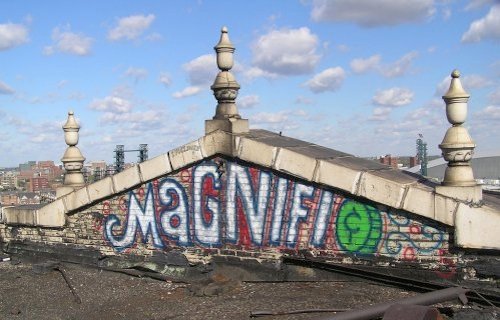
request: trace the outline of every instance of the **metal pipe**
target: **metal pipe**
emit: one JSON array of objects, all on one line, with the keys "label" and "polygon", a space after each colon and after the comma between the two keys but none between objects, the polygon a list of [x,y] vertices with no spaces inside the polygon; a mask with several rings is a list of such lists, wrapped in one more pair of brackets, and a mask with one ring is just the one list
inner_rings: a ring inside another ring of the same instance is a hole
[{"label": "metal pipe", "polygon": [[395,304],[418,305],[430,305],[441,302],[450,300],[462,296],[461,300],[465,298],[465,294],[471,290],[461,287],[453,287],[422,294],[400,300],[368,306],[364,308],[340,313],[337,314],[332,317],[319,318],[325,320],[369,320],[377,317],[381,317],[389,307]]}]

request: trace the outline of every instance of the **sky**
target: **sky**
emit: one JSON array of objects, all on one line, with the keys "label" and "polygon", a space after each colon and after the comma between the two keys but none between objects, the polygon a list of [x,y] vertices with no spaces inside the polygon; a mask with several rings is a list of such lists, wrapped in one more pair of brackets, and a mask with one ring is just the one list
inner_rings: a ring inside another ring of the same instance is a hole
[{"label": "sky", "polygon": [[[104,160],[113,163],[115,145],[123,144],[126,150],[138,149],[139,144],[148,144],[150,158],[199,138],[204,135],[204,120],[213,118],[217,104],[210,87],[218,71],[213,48],[219,40],[221,27],[227,26],[230,38],[236,49],[233,73],[241,86],[237,100],[240,115],[249,120],[251,128],[269,130],[359,156],[415,155],[415,141],[421,133],[431,154],[440,154],[438,147],[448,127],[442,95],[446,94],[452,69],[459,68],[464,89],[471,95],[466,126],[476,144],[476,155],[500,154],[500,2],[496,0],[394,0],[178,1],[118,0],[27,1],[2,0],[0,4],[0,166],[15,166],[29,160],[53,160],[58,164],[66,148],[62,127],[66,120],[68,111],[72,110],[81,126],[78,146],[88,161]],[[137,162],[137,152],[126,153],[125,162]]]}]

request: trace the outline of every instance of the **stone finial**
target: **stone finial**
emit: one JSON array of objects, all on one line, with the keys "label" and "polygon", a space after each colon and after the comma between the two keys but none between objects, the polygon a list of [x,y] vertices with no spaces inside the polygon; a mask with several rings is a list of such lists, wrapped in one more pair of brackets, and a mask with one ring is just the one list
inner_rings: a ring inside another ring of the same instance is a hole
[{"label": "stone finial", "polygon": [[73,111],[69,111],[68,114],[68,118],[66,123],[62,127],[64,132],[65,140],[66,144],[70,146],[75,146],[78,142],[79,136],[78,132],[79,132],[80,127],[76,121]]},{"label": "stone finial", "polygon": [[218,44],[214,48],[217,54],[217,62],[218,68],[222,71],[229,71],[233,66],[234,62],[233,55],[235,48],[231,42],[228,35],[228,29],[224,26],[221,31],[221,36]]},{"label": "stone finial", "polygon": [[223,27],[221,31],[221,36],[218,44],[214,47],[217,57],[217,65],[220,70],[211,88],[218,103],[215,115],[211,120],[206,120],[205,132],[209,133],[216,130],[222,130],[234,133],[241,133],[248,132],[248,120],[242,119],[238,112],[236,100],[240,86],[230,71],[234,63],[233,55],[235,48],[229,39],[227,27]]},{"label": "stone finial", "polygon": [[69,187],[82,187],[85,183],[83,173],[82,174],[83,163],[85,159],[82,155],[78,147],[76,147],[79,139],[79,131],[80,127],[75,119],[73,111],[69,111],[67,122],[63,126],[65,141],[68,146],[61,160],[63,163],[66,171],[63,185]]},{"label": "stone finial", "polygon": [[454,70],[451,75],[452,78],[449,89],[443,98],[446,104],[446,113],[448,121],[453,126],[448,129],[442,142],[439,147],[442,151],[442,155],[448,163],[442,184],[444,186],[459,186],[463,187],[476,186],[470,161],[474,152],[475,144],[467,130],[462,124],[466,121],[467,113],[467,104],[470,96],[463,88],[460,79],[460,74],[458,70]]}]

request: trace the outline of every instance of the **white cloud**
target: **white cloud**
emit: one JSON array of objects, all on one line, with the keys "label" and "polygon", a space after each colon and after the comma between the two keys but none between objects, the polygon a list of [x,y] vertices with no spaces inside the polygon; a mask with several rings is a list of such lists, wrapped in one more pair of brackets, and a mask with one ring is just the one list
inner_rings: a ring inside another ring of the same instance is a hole
[{"label": "white cloud", "polygon": [[361,74],[373,71],[379,72],[382,76],[390,78],[402,76],[406,74],[410,71],[413,60],[418,57],[418,52],[413,51],[406,54],[399,59],[391,63],[383,64],[381,56],[377,54],[364,59],[360,58],[353,59],[350,64],[352,70],[355,73]]},{"label": "white cloud", "polygon": [[28,41],[28,30],[25,26],[18,24],[6,23],[8,24],[0,24],[0,51],[10,49],[14,47],[18,46]]},{"label": "white cloud", "polygon": [[122,18],[117,21],[117,26],[112,29],[108,32],[108,39],[112,41],[116,41],[124,39],[129,40],[134,40],[138,38],[148,29],[155,19],[155,17],[152,13],[146,16],[144,15],[135,15]]},{"label": "white cloud", "polygon": [[180,91],[173,93],[173,97],[178,99],[187,97],[195,95],[201,92],[203,90],[198,86],[189,86]]},{"label": "white cloud", "polygon": [[132,102],[124,98],[117,95],[112,95],[101,99],[94,99],[89,106],[89,108],[94,110],[112,112],[121,113],[125,113],[130,111],[133,107]]},{"label": "white cloud", "polygon": [[291,113],[288,111],[281,111],[275,113],[263,112],[257,113],[251,116],[250,118],[252,122],[261,123],[273,123],[271,124],[287,122]]},{"label": "white cloud", "polygon": [[10,87],[6,84],[4,82],[0,81],[0,94],[13,94],[15,91]]},{"label": "white cloud", "polygon": [[390,64],[382,66],[380,71],[383,76],[391,78],[405,75],[410,69],[412,61],[419,55],[415,50],[406,54],[398,60]]},{"label": "white cloud", "polygon": [[192,121],[193,117],[193,113],[189,112],[188,112],[181,114],[177,116],[176,121],[179,124],[183,124]]},{"label": "white cloud", "polygon": [[258,95],[247,95],[249,96],[244,96],[240,98],[237,99],[237,106],[243,109],[248,109],[252,108],[256,105],[260,103],[260,100]]},{"label": "white cloud", "polygon": [[161,34],[157,33],[153,33],[148,35],[147,35],[145,39],[152,42],[155,42],[163,40],[163,36]]},{"label": "white cloud", "polygon": [[204,89],[209,87],[209,86],[214,80],[216,76],[218,71],[214,54],[207,54],[198,57],[194,59],[183,65],[183,69],[186,71],[188,79],[190,86],[187,87],[180,91],[175,92],[172,96],[178,99],[187,97],[195,95],[199,93]]},{"label": "white cloud", "polygon": [[405,117],[411,120],[417,120],[425,118],[430,116],[431,112],[430,112],[429,108],[420,108],[413,110]]},{"label": "white cloud", "polygon": [[35,143],[39,143],[58,142],[61,138],[61,136],[56,134],[46,133],[37,133],[37,134],[29,139],[31,142]]},{"label": "white cloud", "polygon": [[481,7],[489,4],[494,2],[496,0],[471,0],[467,6],[465,8],[466,11],[471,10],[477,9]]},{"label": "white cloud", "polygon": [[130,124],[130,129],[136,129],[148,124],[157,124],[162,121],[162,113],[157,110],[147,110],[149,111],[137,112],[116,113],[112,112],[105,112],[99,120],[103,123],[121,123],[126,122]]},{"label": "white cloud", "polygon": [[451,81],[451,77],[449,75],[444,78],[443,78],[441,82],[437,84],[436,89],[435,96],[440,97],[444,95],[447,91],[450,85]]},{"label": "white cloud", "polygon": [[283,75],[296,75],[308,73],[312,71],[318,62],[320,57],[316,52],[318,45],[318,37],[305,27],[297,29],[291,29],[273,30],[266,34],[259,37],[252,47],[254,66],[268,73]]},{"label": "white cloud", "polygon": [[471,23],[469,28],[463,35],[461,41],[466,43],[469,42],[478,42],[482,40],[487,39],[500,40],[500,5],[496,5],[492,6],[490,10],[486,16],[482,18]]},{"label": "white cloud", "polygon": [[450,8],[444,8],[442,12],[443,16],[443,20],[447,21],[448,20],[449,20],[452,15],[452,12]]},{"label": "white cloud", "polygon": [[216,63],[216,59],[214,54],[207,54],[198,57],[183,65],[183,69],[187,72],[189,82],[192,86],[205,85],[211,84],[214,80],[216,76],[218,71]]},{"label": "white cloud", "polygon": [[373,103],[380,106],[393,107],[398,107],[410,104],[412,102],[414,94],[410,89],[394,87],[386,90],[380,91],[372,98]]},{"label": "white cloud", "polygon": [[482,88],[487,87],[493,85],[492,81],[482,76],[474,74],[470,75],[467,75],[463,77],[462,82],[463,86],[467,89]]},{"label": "white cloud", "polygon": [[85,96],[82,92],[75,91],[77,92],[72,92],[72,93],[68,95],[68,99],[73,100],[82,100],[86,97]]},{"label": "white cloud", "polygon": [[159,79],[158,79],[160,83],[167,87],[170,86],[171,82],[171,80],[170,76],[166,73],[161,73]]},{"label": "white cloud", "polygon": [[500,87],[497,88],[497,89],[492,92],[488,95],[488,98],[491,103],[500,104]]},{"label": "white cloud", "polygon": [[345,74],[344,70],[340,67],[335,67],[333,68],[329,68],[316,75],[305,84],[309,89],[315,93],[319,93],[327,91],[335,91],[339,89],[343,82],[345,78]]},{"label": "white cloud", "polygon": [[392,108],[388,107],[377,107],[373,109],[373,113],[371,117],[369,119],[373,121],[385,121],[388,117],[390,114],[392,110]]},{"label": "white cloud", "polygon": [[436,10],[434,4],[434,0],[408,0],[404,1],[382,0],[314,0],[311,15],[314,21],[345,22],[355,23],[364,27],[388,26],[406,23],[420,22],[433,15]]},{"label": "white cloud", "polygon": [[90,54],[93,41],[93,39],[82,34],[72,33],[74,32],[69,31],[69,26],[67,31],[61,31],[60,28],[54,28],[52,35],[53,45],[44,47],[43,53],[47,55],[51,55],[57,52],[65,53],[83,56]]},{"label": "white cloud", "polygon": [[[483,88],[493,85],[492,81],[480,75],[473,74],[471,75],[461,76],[460,79],[463,86],[466,91],[470,89]],[[435,96],[443,96],[448,90],[451,82],[451,78],[448,74],[448,76],[444,77],[442,81],[437,85],[436,89]]]},{"label": "white cloud", "polygon": [[500,120],[500,106],[496,106],[490,105],[492,106],[488,106],[475,114],[478,118],[485,120]]},{"label": "white cloud", "polygon": [[311,99],[307,97],[302,96],[298,96],[295,100],[295,104],[299,104],[310,105],[314,104],[314,100]]},{"label": "white cloud", "polygon": [[268,72],[257,67],[252,67],[248,68],[243,71],[243,75],[246,79],[251,80],[261,77],[273,79],[273,78],[277,78],[279,75],[275,73]]},{"label": "white cloud", "polygon": [[130,67],[126,70],[125,75],[125,76],[133,78],[136,82],[138,81],[146,78],[148,74],[148,72],[146,69],[140,68]]},{"label": "white cloud", "polygon": [[338,50],[343,53],[349,52],[350,49],[348,45],[343,44],[339,44],[337,47]]},{"label": "white cloud", "polygon": [[374,55],[370,57],[365,59],[360,58],[354,59],[353,59],[350,64],[351,68],[352,69],[354,73],[364,73],[368,71],[370,71],[377,70],[380,66],[381,56],[379,55]]}]

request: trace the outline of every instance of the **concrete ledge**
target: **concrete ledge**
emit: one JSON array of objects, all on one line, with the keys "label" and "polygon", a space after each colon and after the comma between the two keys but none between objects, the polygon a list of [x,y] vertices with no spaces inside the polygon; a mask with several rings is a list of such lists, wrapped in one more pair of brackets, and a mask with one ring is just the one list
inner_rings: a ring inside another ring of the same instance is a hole
[{"label": "concrete ledge", "polygon": [[362,174],[358,191],[358,195],[379,203],[387,205],[394,208],[403,208],[403,201],[407,185],[393,180],[389,177],[384,177],[383,173],[375,171],[370,173],[370,171]]},{"label": "concrete ledge", "polygon": [[480,208],[471,207],[461,202],[458,207],[455,218],[455,241],[458,246],[466,248],[496,249],[500,249],[500,213],[491,208],[484,206]]},{"label": "concrete ledge", "polygon": [[115,193],[119,193],[124,191],[135,186],[142,184],[141,175],[140,177],[139,168],[136,164],[135,166],[129,168],[112,176],[112,179]]},{"label": "concrete ledge", "polygon": [[87,187],[90,200],[92,203],[110,196],[114,194],[115,192],[113,184],[111,177],[107,177],[103,179],[93,183],[88,186]]},{"label": "concrete ledge", "polygon": [[61,198],[64,202],[66,208],[68,212],[75,210],[83,206],[87,205],[91,203],[87,187],[83,187],[70,193],[65,196]]},{"label": "concrete ledge", "polygon": [[63,199],[58,199],[37,210],[35,214],[35,225],[39,226],[52,227],[64,227],[66,220],[66,214],[65,216],[66,209],[62,200]]},{"label": "concrete ledge", "polygon": [[23,209],[16,207],[4,207],[3,210],[3,214],[2,219],[5,224],[12,225],[35,225],[35,215],[36,209]]},{"label": "concrete ledge", "polygon": [[437,194],[436,193],[434,197],[435,201],[435,206],[434,217],[433,219],[448,225],[453,226],[455,222],[455,213],[457,209],[459,203],[454,199]]},{"label": "concrete ledge", "polygon": [[274,165],[274,169],[299,177],[303,178],[312,182],[316,166],[316,159],[310,157],[287,148],[279,148],[277,152],[276,159]]},{"label": "concrete ledge", "polygon": [[344,167],[339,165],[334,162],[326,160],[318,160],[318,167],[313,181],[319,183],[343,190],[353,194],[355,194],[357,187],[357,185],[361,175],[360,171]]},{"label": "concrete ledge", "polygon": [[146,161],[139,164],[139,168],[141,176],[143,182],[146,182],[167,174],[173,171],[168,158],[168,154],[163,154],[161,155]]},{"label": "concrete ledge", "polygon": [[434,219],[435,215],[435,202],[434,189],[430,187],[427,187],[416,183],[408,186],[406,195],[403,200],[403,209],[409,212],[413,213],[429,218]]},{"label": "concrete ledge", "polygon": [[254,163],[260,165],[268,167],[272,167],[273,163],[275,162],[275,158],[277,154],[277,148],[258,141],[242,137],[241,137],[238,144],[237,157],[242,160]]},{"label": "concrete ledge", "polygon": [[8,225],[40,226],[43,227],[64,227],[66,220],[66,214],[65,216],[66,209],[62,199],[58,199],[42,207],[37,208],[9,207],[3,208],[2,222]]},{"label": "concrete ledge", "polygon": [[182,168],[199,161],[203,160],[203,156],[204,152],[198,140],[189,143],[184,145],[178,148],[171,150],[168,154],[171,165],[173,170],[176,170]]}]

